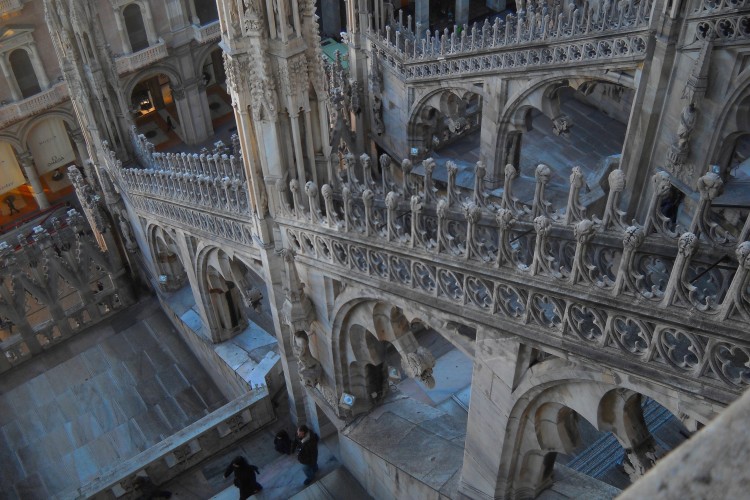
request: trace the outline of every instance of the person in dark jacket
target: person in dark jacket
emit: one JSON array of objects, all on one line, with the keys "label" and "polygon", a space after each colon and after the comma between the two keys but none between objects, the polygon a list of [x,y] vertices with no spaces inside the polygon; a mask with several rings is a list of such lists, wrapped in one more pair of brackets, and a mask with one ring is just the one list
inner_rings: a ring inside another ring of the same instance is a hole
[{"label": "person in dark jacket", "polygon": [[249,464],[244,456],[237,456],[232,461],[225,471],[224,476],[226,478],[234,473],[234,485],[239,488],[239,500],[244,500],[263,489],[262,485],[259,484],[256,479],[256,473],[259,473],[259,469],[256,465]]},{"label": "person in dark jacket", "polygon": [[274,446],[276,450],[280,453],[289,455],[292,451],[292,443],[289,435],[286,430],[281,430],[275,435],[274,442]]},{"label": "person in dark jacket", "polygon": [[307,485],[311,484],[318,469],[317,461],[318,453],[318,436],[305,425],[301,425],[298,429],[294,445],[294,450],[296,451],[298,460],[303,466],[303,470],[306,477],[304,484]]}]

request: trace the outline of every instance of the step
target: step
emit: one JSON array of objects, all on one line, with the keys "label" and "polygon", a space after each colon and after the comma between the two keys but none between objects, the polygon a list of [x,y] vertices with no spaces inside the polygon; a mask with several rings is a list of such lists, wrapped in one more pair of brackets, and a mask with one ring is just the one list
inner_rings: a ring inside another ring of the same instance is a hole
[{"label": "step", "polygon": [[352,499],[365,500],[372,498],[367,493],[351,474],[344,467],[339,467],[332,472],[320,479],[314,482],[305,489],[291,498],[294,500],[348,500]]}]

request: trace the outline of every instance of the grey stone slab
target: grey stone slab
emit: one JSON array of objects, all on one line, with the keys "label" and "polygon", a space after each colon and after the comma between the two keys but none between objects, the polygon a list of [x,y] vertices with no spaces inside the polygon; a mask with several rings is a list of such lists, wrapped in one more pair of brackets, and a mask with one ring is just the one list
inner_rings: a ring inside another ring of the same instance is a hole
[{"label": "grey stone slab", "polygon": [[43,424],[46,429],[53,429],[61,426],[68,420],[66,416],[63,412],[57,400],[50,401],[50,403],[39,408],[38,414]]},{"label": "grey stone slab", "polygon": [[85,351],[82,355],[87,368],[92,375],[97,375],[110,369],[109,363],[106,357],[98,346],[93,346],[93,347]]},{"label": "grey stone slab", "polygon": [[34,445],[38,446],[47,452],[51,456],[56,458],[63,456],[68,453],[74,448],[72,440],[69,433],[64,425],[58,427],[42,436]]},{"label": "grey stone slab", "polygon": [[45,434],[47,430],[38,414],[38,410],[32,410],[20,416],[18,420],[27,443],[31,444]]},{"label": "grey stone slab", "polygon": [[111,361],[111,368],[110,373],[113,379],[121,388],[129,386],[135,386],[136,382],[122,360]]},{"label": "grey stone slab", "polygon": [[3,475],[4,480],[10,483],[13,483],[27,475],[26,471],[21,463],[17,453],[17,449],[12,449],[8,448],[3,450],[0,454],[0,471]]},{"label": "grey stone slab", "polygon": [[159,371],[157,377],[160,381],[167,392],[169,394],[173,396],[191,385],[176,365],[173,364]]},{"label": "grey stone slab", "polygon": [[124,359],[134,353],[134,349],[127,340],[127,338],[121,332],[107,339],[102,343],[99,346],[102,352],[111,364],[115,361]]},{"label": "grey stone slab", "polygon": [[152,446],[171,434],[169,428],[169,426],[160,410],[156,406],[145,412],[134,417],[133,419],[144,436],[146,440],[147,446]]},{"label": "grey stone slab", "polygon": [[81,447],[74,450],[71,454],[67,455],[71,460],[71,472],[75,474],[80,485],[87,482],[95,476],[98,471],[98,467],[90,453],[85,447]]},{"label": "grey stone slab", "polygon": [[440,437],[447,440],[452,440],[461,436],[465,436],[466,432],[466,421],[459,420],[449,415],[442,415],[436,418],[424,421],[422,425]]},{"label": "grey stone slab", "polygon": [[66,421],[69,422],[75,420],[79,415],[77,406],[75,396],[71,390],[65,390],[67,391],[57,394],[56,401],[64,416]]},{"label": "grey stone slab", "polygon": [[84,446],[85,444],[98,438],[103,432],[102,428],[98,421],[93,414],[85,413],[79,416],[75,421],[69,422],[64,425],[71,441],[76,448]]},{"label": "grey stone slab", "polygon": [[[134,387],[129,386],[121,389],[121,392],[116,397],[116,403],[126,417],[132,417],[147,410],[147,407]],[[117,422],[118,424],[123,422]]]},{"label": "grey stone slab", "polygon": [[6,440],[12,449],[17,449],[24,446],[28,443],[20,425],[16,419],[2,426],[2,431]]},{"label": "grey stone slab", "polygon": [[383,451],[398,445],[417,425],[390,412],[386,412],[379,419],[367,418],[364,420],[354,429],[348,433],[349,437],[363,446],[374,450]]},{"label": "grey stone slab", "polygon": [[127,421],[129,418],[121,407],[118,401],[114,400],[105,400],[99,405],[91,410],[99,425],[104,433]]},{"label": "grey stone slab", "polygon": [[136,353],[124,360],[124,364],[126,368],[131,375],[136,384],[140,381],[153,377],[157,371],[145,351],[141,351]]},{"label": "grey stone slab", "polygon": [[38,471],[49,467],[51,463],[54,459],[48,455],[46,451],[35,443],[19,448],[16,452],[20,463],[28,475],[33,474],[34,471]]},{"label": "grey stone slab", "polygon": [[161,401],[157,406],[161,411],[170,427],[172,434],[180,430],[187,425],[193,422],[193,420],[189,418],[183,410],[178,404],[174,398],[168,397]]},{"label": "grey stone slab", "polygon": [[195,390],[192,385],[176,394],[174,397],[180,407],[190,419],[194,421],[203,416],[207,413],[207,405],[205,402]]},{"label": "grey stone slab", "polygon": [[142,380],[136,387],[137,392],[148,407],[154,406],[167,397],[168,397],[168,394],[157,377],[153,377],[146,380]]},{"label": "grey stone slab", "polygon": [[45,499],[50,497],[50,494],[45,485],[41,477],[38,473],[34,473],[15,483],[15,488],[17,493],[20,498],[27,499]]},{"label": "grey stone slab", "polygon": [[29,388],[27,385],[21,385],[7,393],[5,400],[9,402],[12,406],[16,415],[22,415],[34,409],[35,405]]},{"label": "grey stone slab", "polygon": [[113,429],[105,434],[110,441],[120,457],[124,458],[132,457],[148,448],[145,437],[135,421],[131,419]]},{"label": "grey stone slab", "polygon": [[94,383],[90,381],[85,382],[85,383],[72,387],[71,392],[74,397],[74,401],[79,414],[91,411],[97,406],[101,405],[103,400],[101,395],[98,392]]},{"label": "grey stone slab", "polygon": [[76,357],[70,359],[56,367],[47,373],[47,378],[53,389],[56,395],[68,389],[85,382],[91,375],[81,357]]},{"label": "grey stone slab", "polygon": [[45,374],[36,376],[25,384],[28,388],[32,399],[36,407],[41,407],[53,401],[55,397],[55,393]]},{"label": "grey stone slab", "polygon": [[44,470],[42,474],[42,479],[48,491],[54,494],[71,490],[79,486],[77,477],[65,466],[66,462],[60,460],[55,464],[56,466]]},{"label": "grey stone slab", "polygon": [[111,441],[107,436],[101,436],[85,446],[92,459],[101,470],[112,466],[120,458]]},{"label": "grey stone slab", "polygon": [[17,415],[14,409],[8,400],[7,394],[0,396],[0,427],[3,426],[17,418]]},{"label": "grey stone slab", "polygon": [[145,353],[149,358],[153,366],[159,371],[173,364],[175,364],[176,360],[170,354],[160,347],[156,347],[149,350]]},{"label": "grey stone slab", "polygon": [[104,398],[111,399],[117,399],[122,391],[120,386],[116,382],[109,371],[106,371],[92,377],[90,381],[98,394]]}]

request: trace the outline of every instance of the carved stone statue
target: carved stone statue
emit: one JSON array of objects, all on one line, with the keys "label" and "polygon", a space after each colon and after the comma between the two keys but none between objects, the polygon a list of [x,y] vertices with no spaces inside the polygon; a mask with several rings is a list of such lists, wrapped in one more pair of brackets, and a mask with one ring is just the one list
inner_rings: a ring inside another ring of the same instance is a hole
[{"label": "carved stone statue", "polygon": [[126,249],[129,253],[134,253],[138,247],[135,241],[130,224],[125,217],[123,217],[121,213],[118,213],[118,222],[121,234],[124,240]]},{"label": "carved stone statue", "polygon": [[313,387],[318,384],[321,371],[320,363],[312,355],[309,346],[309,340],[306,332],[302,331],[294,332],[294,352],[297,357],[300,377],[305,386],[309,387]]},{"label": "carved stone statue", "polygon": [[435,381],[432,375],[435,364],[435,358],[429,350],[420,346],[416,351],[408,353],[405,357],[402,357],[402,367],[407,375],[412,378],[420,378],[430,390],[435,387]]},{"label": "carved stone statue", "polygon": [[697,116],[695,105],[691,103],[683,108],[680,118],[680,124],[677,133],[678,138],[677,142],[677,146],[682,152],[687,150],[690,137],[695,126]]}]

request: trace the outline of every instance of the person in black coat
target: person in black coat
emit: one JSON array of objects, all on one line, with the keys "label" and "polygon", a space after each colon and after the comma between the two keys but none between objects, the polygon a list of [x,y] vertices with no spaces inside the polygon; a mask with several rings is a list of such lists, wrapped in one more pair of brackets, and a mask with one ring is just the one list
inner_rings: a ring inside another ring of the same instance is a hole
[{"label": "person in black coat", "polygon": [[259,469],[256,465],[249,464],[243,456],[238,456],[234,458],[225,471],[224,476],[226,478],[234,473],[234,485],[239,488],[240,500],[244,500],[263,489],[262,485],[259,484],[256,479],[256,473],[259,473]]},{"label": "person in black coat", "polygon": [[306,477],[304,484],[307,485],[311,484],[318,469],[317,461],[318,453],[318,436],[305,425],[301,425],[297,431],[297,436],[294,443],[294,450],[296,451],[298,460],[303,466],[303,470]]},{"label": "person in black coat", "polygon": [[285,430],[281,430],[275,435],[274,442],[274,446],[277,452],[289,455],[292,451],[292,443],[289,434]]}]

